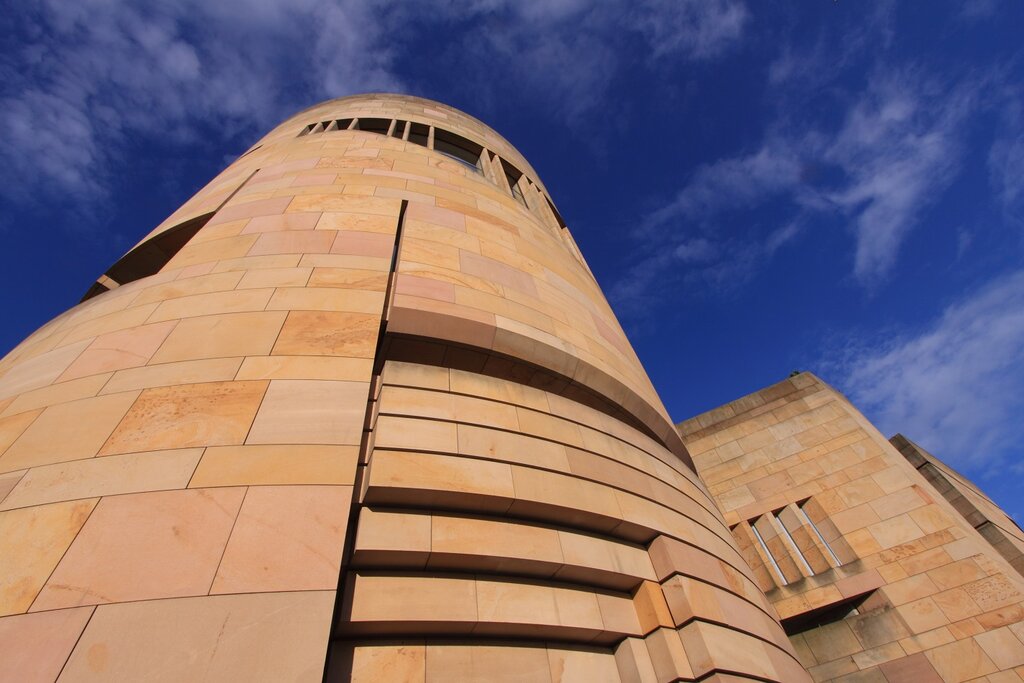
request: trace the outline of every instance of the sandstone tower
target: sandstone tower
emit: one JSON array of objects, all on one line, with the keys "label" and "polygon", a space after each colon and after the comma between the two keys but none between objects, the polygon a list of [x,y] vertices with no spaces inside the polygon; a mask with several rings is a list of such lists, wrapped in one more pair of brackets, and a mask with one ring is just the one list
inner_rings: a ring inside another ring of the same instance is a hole
[{"label": "sandstone tower", "polygon": [[[908,672],[945,673],[943,662],[973,656],[978,674],[1016,675],[1022,579],[943,498],[925,493],[922,475],[832,391],[807,374],[688,422],[677,432],[537,173],[509,143],[481,122],[437,102],[395,95],[364,95],[329,101],[295,115],[270,132],[106,271],[78,305],[42,327],[0,362],[0,681],[801,681],[861,674],[892,682]],[[837,654],[829,630],[838,622],[851,630]],[[847,626],[852,614],[882,616],[859,629]]]}]

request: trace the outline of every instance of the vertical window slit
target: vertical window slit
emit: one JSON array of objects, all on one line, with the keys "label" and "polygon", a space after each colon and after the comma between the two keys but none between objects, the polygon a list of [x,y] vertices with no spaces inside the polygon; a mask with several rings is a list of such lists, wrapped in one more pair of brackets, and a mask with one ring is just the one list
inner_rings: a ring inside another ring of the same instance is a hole
[{"label": "vertical window slit", "polygon": [[813,576],[815,573],[799,548],[784,521],[780,515],[781,511],[776,511],[773,515],[775,519],[792,548],[799,559],[801,564],[806,571],[807,576]]},{"label": "vertical window slit", "polygon": [[788,585],[789,582],[786,579],[781,569],[755,525],[752,522],[749,526],[765,554],[768,558],[778,577],[780,578],[782,585]]},{"label": "vertical window slit", "polygon": [[838,558],[817,527],[806,512],[803,506],[808,502],[806,501],[797,505],[798,509],[819,540],[825,548],[836,566],[841,566],[842,562]]}]

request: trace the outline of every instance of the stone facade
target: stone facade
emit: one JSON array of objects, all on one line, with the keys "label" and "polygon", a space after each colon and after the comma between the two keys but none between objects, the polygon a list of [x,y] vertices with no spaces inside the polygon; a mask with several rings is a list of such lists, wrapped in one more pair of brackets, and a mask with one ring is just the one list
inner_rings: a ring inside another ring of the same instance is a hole
[{"label": "stone facade", "polygon": [[697,470],[720,507],[760,587],[778,613],[801,660],[815,680],[862,681],[1019,681],[1024,669],[1024,579],[998,551],[904,454],[913,446],[903,438],[894,438],[900,450],[880,434],[842,395],[809,373],[803,373],[680,424],[680,430]]},{"label": "stone facade", "polygon": [[675,427],[536,172],[509,143],[479,121],[436,102],[395,95],[366,95],[325,102],[285,120],[99,277],[79,305],[46,324],[0,361],[0,680],[421,681],[797,681],[855,675],[850,680],[1010,680],[1020,662],[1021,577],[919,473],[838,395],[806,374]]}]

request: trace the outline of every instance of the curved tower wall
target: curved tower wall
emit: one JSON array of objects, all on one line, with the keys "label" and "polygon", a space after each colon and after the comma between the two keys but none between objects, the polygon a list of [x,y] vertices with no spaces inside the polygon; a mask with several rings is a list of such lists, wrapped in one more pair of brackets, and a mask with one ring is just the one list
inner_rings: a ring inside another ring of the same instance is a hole
[{"label": "curved tower wall", "polygon": [[320,680],[357,680],[706,680],[716,674],[793,682],[807,677],[692,463],[662,404],[536,173],[510,144],[482,123],[450,107],[409,96],[369,95],[334,100],[303,111],[271,131],[99,278],[82,303],[43,326],[0,363],[0,679],[61,680]]}]

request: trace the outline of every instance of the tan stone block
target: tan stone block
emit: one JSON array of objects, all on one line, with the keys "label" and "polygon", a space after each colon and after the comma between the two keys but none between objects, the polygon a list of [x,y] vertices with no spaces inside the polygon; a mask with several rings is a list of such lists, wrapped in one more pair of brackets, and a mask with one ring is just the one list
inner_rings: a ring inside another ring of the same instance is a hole
[{"label": "tan stone block", "polygon": [[205,680],[209,681],[258,680],[315,683],[321,679],[335,591],[320,591],[200,597],[99,606],[65,668],[61,680],[86,681],[151,681],[161,683]]},{"label": "tan stone block", "polygon": [[82,605],[207,594],[211,584],[245,491],[242,487],[133,494],[102,499],[52,574],[33,605],[34,611]]},{"label": "tan stone block", "polygon": [[164,341],[175,325],[174,320],[106,334],[96,338],[78,357],[61,376],[59,380],[64,381],[85,376],[145,365]]},{"label": "tan stone block", "polygon": [[207,383],[145,389],[102,448],[101,455],[196,446],[240,444],[244,440],[268,385],[265,381]]},{"label": "tan stone block", "polygon": [[242,358],[220,358],[164,364],[117,371],[107,382],[100,393],[104,395],[112,393],[172,385],[227,381],[234,378],[242,361]]},{"label": "tan stone block", "polygon": [[38,409],[8,416],[0,419],[0,455],[2,455],[21,435],[41,413],[43,409]]},{"label": "tan stone block", "polygon": [[313,379],[368,382],[372,375],[372,359],[337,357],[286,356],[247,357],[242,363],[235,378],[239,380],[254,379]]},{"label": "tan stone block", "polygon": [[298,230],[296,231],[272,232],[262,233],[247,253],[248,256],[256,256],[282,254],[328,253],[334,240],[334,233],[310,230]]},{"label": "tan stone block", "polygon": [[100,374],[63,382],[20,394],[4,409],[0,416],[7,417],[24,412],[79,399],[95,396],[111,377],[111,374]]},{"label": "tan stone block", "polygon": [[451,681],[463,681],[467,683],[484,683],[506,679],[512,673],[523,681],[547,681],[550,677],[550,668],[546,648],[507,644],[476,643],[469,645],[439,643],[426,645],[426,683],[447,683]]},{"label": "tan stone block", "polygon": [[411,453],[376,449],[371,457],[369,487],[365,497],[368,503],[407,502],[411,504],[450,505],[458,507],[471,506],[473,510],[503,512],[507,510],[515,494],[510,466],[504,463],[423,453]]},{"label": "tan stone block", "polygon": [[952,642],[956,639],[948,627],[941,627],[917,635],[902,639],[900,642],[901,646],[908,655],[930,649]]},{"label": "tan stone block", "polygon": [[[477,601],[478,619],[482,622],[494,622],[503,625],[499,632],[513,624],[525,624],[555,627],[549,631],[554,634],[562,629],[582,633],[600,633],[605,627],[597,596],[591,591],[506,580],[492,580],[482,577],[477,578]],[[609,631],[616,624],[609,624]],[[549,632],[545,628],[540,632]]]},{"label": "tan stone block", "polygon": [[66,661],[92,614],[93,607],[80,608],[14,616],[0,618],[0,680],[22,683],[51,683],[57,679]]},{"label": "tan stone block", "polygon": [[398,199],[373,197],[362,197],[337,194],[307,194],[293,197],[287,209],[289,213],[296,212],[311,211],[334,212],[344,212],[385,216],[393,216],[396,223],[401,203]]},{"label": "tan stone block", "polygon": [[952,562],[931,570],[927,574],[940,589],[946,589],[960,586],[966,583],[986,578],[988,575],[973,558],[967,558],[956,562]]},{"label": "tan stone block", "polygon": [[185,488],[202,453],[202,449],[175,450],[101,457],[37,467],[30,470],[0,506],[3,510],[68,500],[141,492]]},{"label": "tan stone block", "polygon": [[[310,213],[291,213],[282,215],[262,216],[255,217],[249,220],[241,232],[243,234],[304,230],[314,230],[322,214],[315,212]],[[333,174],[329,176],[333,182]]]},{"label": "tan stone block", "polygon": [[210,593],[237,593],[304,590],[332,590],[337,587],[348,519],[351,491],[350,486],[261,486],[249,488],[244,499],[215,578]]},{"label": "tan stone block", "polygon": [[945,591],[936,593],[932,597],[943,613],[951,622],[955,622],[972,617],[983,611],[963,588],[955,588]]},{"label": "tan stone block", "polygon": [[549,647],[547,649],[552,683],[569,683],[573,681],[586,681],[596,683],[621,683],[619,677],[614,656],[606,650],[590,649],[582,647]]},{"label": "tan stone block", "polygon": [[924,532],[920,529],[912,519],[907,516],[898,516],[870,525],[868,529],[872,535],[878,542],[882,548],[892,548],[901,544],[908,543],[923,536]]},{"label": "tan stone block", "polygon": [[[184,296],[215,292],[221,292],[234,289],[243,275],[237,272],[221,272],[201,275],[196,277],[180,278],[148,287],[141,292],[132,302],[133,306],[149,303],[159,302]],[[206,264],[200,268],[208,269],[213,265]]]},{"label": "tan stone block", "polygon": [[153,356],[152,364],[208,358],[269,354],[287,315],[283,312],[249,312],[198,317],[180,321],[174,330]]},{"label": "tan stone block", "polygon": [[369,270],[349,268],[334,268],[320,267],[313,270],[308,282],[308,287],[330,287],[344,289],[351,289],[383,292],[387,289],[388,273],[377,270]]},{"label": "tan stone block", "polygon": [[537,517],[569,525],[608,531],[618,526],[623,515],[613,490],[605,486],[573,477],[522,466],[512,466],[512,474],[515,484],[516,501],[512,507],[513,511],[533,517]]},{"label": "tan stone block", "polygon": [[377,683],[383,681],[399,681],[411,683],[424,683],[426,674],[426,647],[422,644],[404,643],[400,644],[359,644],[353,648],[351,683]]},{"label": "tan stone block", "polygon": [[152,323],[161,321],[218,314],[255,311],[261,311],[266,308],[272,294],[279,290],[262,289],[237,290],[187,296],[161,302],[147,320]]},{"label": "tan stone block", "polygon": [[804,637],[815,658],[820,662],[828,662],[860,652],[863,648],[847,621],[838,621],[804,632]]},{"label": "tan stone block", "polygon": [[644,640],[658,681],[673,681],[681,678],[692,679],[694,675],[688,652],[684,647],[678,632],[673,629],[661,628],[648,635]]},{"label": "tan stone block", "polygon": [[603,585],[609,585],[620,590],[632,590],[640,580],[656,580],[649,555],[643,548],[621,542],[617,542],[597,536],[560,530],[558,534],[566,566],[556,575],[562,579],[586,582],[593,581]]},{"label": "tan stone block", "polygon": [[450,374],[452,391],[528,407],[545,412],[550,410],[546,394],[540,390],[517,383],[485,375],[453,369]]},{"label": "tan stone block", "polygon": [[[494,520],[434,514],[430,528],[431,554],[428,566],[451,569],[462,567],[514,573],[522,573],[551,576],[563,562],[558,532],[552,529],[520,523],[511,523]],[[475,556],[466,559],[459,556]]]},{"label": "tan stone block", "polygon": [[139,395],[137,391],[83,399],[48,407],[0,458],[0,469],[7,471],[95,456]]},{"label": "tan stone block", "polygon": [[323,287],[289,287],[276,289],[267,306],[267,310],[341,311],[380,315],[384,302],[384,292],[358,289],[342,289]]},{"label": "tan stone block", "polygon": [[365,214],[350,212],[324,212],[314,228],[320,230],[347,230],[395,234],[397,223],[397,214]]},{"label": "tan stone block", "polygon": [[614,653],[617,670],[622,683],[657,683],[658,679],[647,646],[643,640],[635,638],[627,638],[616,646]]},{"label": "tan stone block", "polygon": [[56,380],[89,345],[92,340],[84,339],[76,343],[67,345],[20,362],[0,375],[0,399],[12,396],[49,385]]},{"label": "tan stone block", "polygon": [[721,626],[695,621],[680,630],[680,636],[695,673],[698,676],[714,668],[729,670],[739,673],[773,679],[780,680],[768,651],[772,648],[742,632]]},{"label": "tan stone block", "polygon": [[442,575],[418,576],[378,575],[355,572],[350,577],[352,601],[350,618],[352,622],[396,622],[410,624],[448,622],[454,624],[464,623],[467,633],[477,620],[476,581],[472,578]]},{"label": "tan stone block", "polygon": [[922,633],[946,625],[949,621],[932,598],[923,598],[923,599],[911,602],[898,608],[900,614],[913,633]]},{"label": "tan stone block", "polygon": [[380,315],[349,312],[328,312],[290,311],[273,349],[274,355],[327,355],[366,358],[372,358],[376,347],[380,321]]},{"label": "tan stone block", "polygon": [[652,581],[643,581],[633,594],[633,603],[642,633],[647,634],[660,627],[673,628],[675,624],[660,585]]},{"label": "tan stone block", "polygon": [[1024,645],[1009,628],[1004,627],[994,630],[986,631],[975,636],[974,639],[985,653],[1000,671],[1017,667],[1024,666]]},{"label": "tan stone block", "polygon": [[957,683],[975,678],[996,671],[996,666],[974,639],[970,638],[929,650],[924,653],[945,683]]},{"label": "tan stone block", "polygon": [[246,445],[239,446],[208,447],[205,451],[189,483],[190,488],[221,486],[311,484],[352,485],[358,457],[358,446],[278,445]]},{"label": "tan stone block", "polygon": [[913,681],[917,683],[943,683],[941,679],[925,655],[918,653],[899,659],[884,663],[879,668],[888,681]]},{"label": "tan stone block", "polygon": [[0,503],[2,503],[19,482],[26,472],[26,470],[19,470],[0,474]]},{"label": "tan stone block", "polygon": [[395,239],[393,233],[363,232],[351,230],[345,230],[338,233],[330,250],[331,253],[384,258],[390,258],[395,248]]},{"label": "tan stone block", "polygon": [[414,388],[387,386],[382,387],[380,398],[380,413],[389,415],[431,418],[447,421],[455,420],[454,395],[447,392],[425,391]]},{"label": "tan stone block", "polygon": [[376,426],[375,447],[382,448],[415,449],[419,450],[458,453],[457,426],[453,423],[422,419],[407,418],[387,415],[383,415],[378,418]]},{"label": "tan stone block", "polygon": [[356,538],[354,562],[361,565],[424,567],[431,550],[432,517],[428,514],[384,511],[379,511],[363,506],[360,511]]},{"label": "tan stone block", "polygon": [[246,439],[247,444],[360,444],[366,408],[368,385],[363,382],[322,381],[317,380],[272,380]]},{"label": "tan stone block", "polygon": [[570,470],[569,464],[564,445],[505,431],[472,425],[458,424],[458,449],[460,454],[491,458],[495,459],[565,472]]},{"label": "tan stone block", "polygon": [[238,284],[236,289],[253,289],[273,287],[305,287],[311,276],[313,268],[292,267],[290,268],[277,268],[246,271]]},{"label": "tan stone block", "polygon": [[0,513],[0,557],[4,558],[3,571],[0,575],[0,615],[15,614],[27,611],[55,567],[85,523],[96,504],[96,499],[91,499],[25,508]]},{"label": "tan stone block", "polygon": [[972,583],[964,584],[963,589],[983,611],[989,611],[1021,601],[1021,595],[1015,584],[1010,581],[1006,575],[1000,573]]}]

